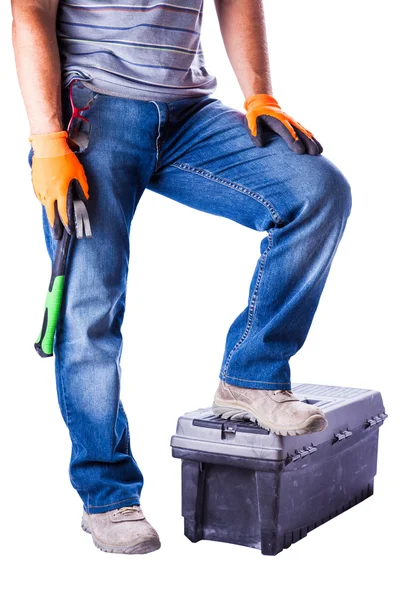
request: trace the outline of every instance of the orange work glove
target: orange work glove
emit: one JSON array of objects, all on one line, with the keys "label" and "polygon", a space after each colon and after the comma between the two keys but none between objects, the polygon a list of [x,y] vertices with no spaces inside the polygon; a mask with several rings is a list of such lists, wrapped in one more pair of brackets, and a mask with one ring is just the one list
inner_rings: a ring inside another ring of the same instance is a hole
[{"label": "orange work glove", "polygon": [[32,166],[32,182],[34,190],[36,196],[45,207],[48,220],[52,230],[52,234],[55,239],[61,239],[63,227],[72,235],[75,231],[73,200],[80,199],[84,201],[88,200],[88,184],[83,167],[75,154],[68,145],[68,134],[65,130],[47,134],[33,134],[28,138],[33,147]]},{"label": "orange work glove", "polygon": [[321,145],[314,137],[312,133],[307,130],[292,118],[282,111],[276,100],[272,96],[265,94],[256,94],[247,98],[244,105],[246,111],[245,120],[245,126],[254,144],[259,147],[265,146],[267,142],[268,136],[267,129],[272,130],[283,138],[291,150],[298,154],[302,154],[307,153],[311,155],[317,155],[322,153],[323,149]]}]

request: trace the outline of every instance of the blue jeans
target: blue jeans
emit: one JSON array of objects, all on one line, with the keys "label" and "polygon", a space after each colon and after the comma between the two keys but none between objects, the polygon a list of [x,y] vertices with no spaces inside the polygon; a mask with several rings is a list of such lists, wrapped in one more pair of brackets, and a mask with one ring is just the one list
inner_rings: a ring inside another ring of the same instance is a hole
[{"label": "blue jeans", "polygon": [[[260,148],[253,145],[243,124],[244,114],[209,96],[183,99],[170,102],[134,100],[99,94],[92,106],[84,112],[92,127],[88,148],[79,156],[88,178],[90,197],[88,207],[94,237],[77,240],[72,253],[54,349],[57,390],[60,408],[72,441],[70,479],[88,513],[99,513],[126,505],[139,504],[144,478],[131,452],[128,423],[120,398],[120,361],[122,346],[121,326],[124,316],[130,245],[129,240],[131,222],[140,198],[146,188],[196,209],[232,220],[254,230],[265,232],[249,287],[248,305],[237,317],[228,329],[219,378],[230,384],[254,389],[291,389],[289,359],[303,346],[351,209],[350,186],[339,170],[325,157],[294,154],[280,137],[271,131],[266,147]],[[52,260],[56,248],[43,207],[43,225],[48,252]],[[68,90],[62,92],[64,126],[68,123],[70,112]],[[87,96],[93,92],[85,88],[75,93]],[[85,97],[75,103],[84,107]]]}]

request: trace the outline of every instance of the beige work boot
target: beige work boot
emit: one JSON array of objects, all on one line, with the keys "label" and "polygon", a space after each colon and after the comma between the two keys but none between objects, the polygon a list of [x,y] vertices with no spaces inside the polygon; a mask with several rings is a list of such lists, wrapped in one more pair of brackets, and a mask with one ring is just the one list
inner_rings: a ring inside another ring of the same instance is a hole
[{"label": "beige work boot", "polygon": [[319,408],[301,401],[296,398],[291,390],[275,390],[251,389],[228,384],[220,379],[219,385],[214,397],[212,408],[215,415],[223,418],[240,419],[249,419],[264,428],[279,435],[300,435],[325,430],[328,424],[323,412]]},{"label": "beige work boot", "polygon": [[89,514],[84,510],[81,525],[83,530],[91,534],[95,545],[101,550],[107,552],[129,554],[144,554],[159,549],[161,545],[157,532],[146,519],[140,506],[136,505],[123,507],[106,512],[94,514]]}]

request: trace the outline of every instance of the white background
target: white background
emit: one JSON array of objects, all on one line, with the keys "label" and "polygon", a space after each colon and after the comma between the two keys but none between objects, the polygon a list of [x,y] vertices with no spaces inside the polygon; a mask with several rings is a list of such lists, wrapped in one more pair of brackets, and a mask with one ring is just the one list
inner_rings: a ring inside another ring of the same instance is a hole
[{"label": "white background", "polygon": [[[80,528],[81,502],[68,479],[70,439],[57,405],[52,359],[42,360],[32,348],[41,324],[50,266],[42,234],[40,205],[33,193],[27,159],[29,128],[17,81],[11,42],[11,16],[9,2],[0,3],[1,72],[1,188],[2,192],[1,265],[1,312],[3,316],[1,358],[1,435],[2,515],[1,538],[4,599],[28,597],[38,592],[43,599],[148,597],[203,598],[237,597],[258,598],[273,594],[298,598],[376,597],[395,585],[395,557],[398,547],[399,365],[398,222],[399,218],[398,23],[395,2],[293,0],[265,2],[275,96],[283,108],[316,135],[328,156],[342,170],[352,185],[353,208],[305,345],[291,361],[292,381],[377,389],[381,391],[389,417],[382,428],[374,496],[318,529],[276,557],[266,557],[254,549],[208,541],[192,544],[184,535],[181,513],[180,460],[171,458],[170,439],[181,413],[212,404],[228,326],[247,304],[248,289],[263,235],[225,219],[202,213],[146,191],[135,216],[131,234],[132,254],[124,335],[122,398],[130,421],[133,452],[146,478],[141,499],[145,514],[158,531],[163,545],[159,551],[143,556],[108,555],[99,551]],[[208,69],[218,77],[217,98],[242,111],[244,98],[225,54],[212,1],[205,0],[203,43]]]}]

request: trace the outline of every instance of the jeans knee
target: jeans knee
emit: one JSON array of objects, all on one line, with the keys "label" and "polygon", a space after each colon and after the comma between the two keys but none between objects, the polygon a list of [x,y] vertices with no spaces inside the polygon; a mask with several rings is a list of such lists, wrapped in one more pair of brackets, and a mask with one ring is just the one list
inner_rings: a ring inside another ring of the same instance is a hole
[{"label": "jeans knee", "polygon": [[351,189],[349,182],[340,170],[334,165],[328,162],[324,170],[323,187],[322,197],[331,205],[334,213],[337,217],[347,218],[351,211],[352,202]]},{"label": "jeans knee", "polygon": [[347,219],[351,211],[352,205],[352,200],[351,187],[348,181],[344,175],[335,167],[336,174],[333,182],[331,194],[332,194],[336,213]]},{"label": "jeans knee", "polygon": [[309,211],[324,211],[329,219],[341,221],[346,220],[351,212],[352,202],[351,188],[349,182],[339,169],[326,158],[319,156],[318,162],[308,174],[305,192],[306,196],[305,209]]}]

